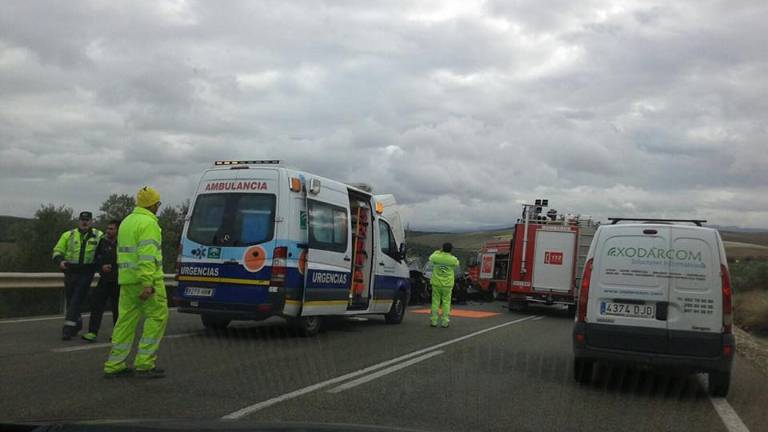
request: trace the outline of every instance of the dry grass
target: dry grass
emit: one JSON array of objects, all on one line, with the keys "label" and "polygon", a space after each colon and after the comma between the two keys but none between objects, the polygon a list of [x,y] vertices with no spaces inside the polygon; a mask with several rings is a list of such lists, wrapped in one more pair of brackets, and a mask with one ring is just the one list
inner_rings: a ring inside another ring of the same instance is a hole
[{"label": "dry grass", "polygon": [[768,334],[768,292],[762,291],[749,291],[735,295],[734,315],[735,323],[745,330],[751,332],[756,332],[764,334]]}]

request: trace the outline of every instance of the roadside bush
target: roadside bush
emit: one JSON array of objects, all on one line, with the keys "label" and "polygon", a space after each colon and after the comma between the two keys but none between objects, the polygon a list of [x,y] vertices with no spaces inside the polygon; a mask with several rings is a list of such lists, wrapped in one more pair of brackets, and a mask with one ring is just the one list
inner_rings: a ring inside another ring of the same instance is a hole
[{"label": "roadside bush", "polygon": [[742,260],[729,264],[732,288],[736,294],[743,293],[756,290],[768,293],[768,261],[762,260]]}]

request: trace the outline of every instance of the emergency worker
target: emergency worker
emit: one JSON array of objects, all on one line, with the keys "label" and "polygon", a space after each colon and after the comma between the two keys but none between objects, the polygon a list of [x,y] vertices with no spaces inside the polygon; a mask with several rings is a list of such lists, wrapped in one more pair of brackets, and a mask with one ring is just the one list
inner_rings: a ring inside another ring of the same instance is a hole
[{"label": "emergency worker", "polygon": [[79,332],[82,328],[81,305],[88,294],[95,270],[94,262],[97,245],[103,234],[101,231],[92,227],[92,212],[84,211],[79,214],[77,228],[66,231],[62,234],[53,249],[52,257],[53,261],[65,275],[65,282],[66,313],[62,333],[62,340],[69,340]]},{"label": "emergency worker", "polygon": [[432,327],[437,327],[438,323],[438,310],[442,304],[442,314],[441,325],[445,328],[449,327],[452,289],[454,285],[454,275],[455,269],[459,266],[459,262],[457,258],[451,254],[452,250],[452,243],[444,243],[441,250],[436,251],[428,258],[432,265],[432,270],[430,282],[432,289],[432,294],[431,313],[430,318]]},{"label": "emergency worker", "polygon": [[[144,378],[161,378],[165,376],[164,370],[156,367],[156,354],[165,331],[168,315],[167,298],[163,278],[161,243],[161,232],[156,214],[161,204],[159,192],[148,186],[140,188],[136,196],[137,207],[121,223],[118,235],[117,249],[118,281],[120,286],[119,305],[119,317],[112,335],[112,348],[108,359],[104,365],[105,377],[110,378],[133,375]],[[126,362],[132,348],[135,331],[141,317],[145,318],[142,334],[138,346],[138,351],[133,364],[135,371],[127,367]]]},{"label": "emergency worker", "polygon": [[91,313],[88,328],[88,333],[82,335],[82,339],[88,342],[95,342],[100,328],[104,312],[108,299],[112,313],[113,324],[117,323],[119,313],[118,309],[119,291],[117,272],[117,233],[120,221],[112,220],[107,225],[105,232],[96,249],[95,266],[101,276],[96,288],[91,292]]}]

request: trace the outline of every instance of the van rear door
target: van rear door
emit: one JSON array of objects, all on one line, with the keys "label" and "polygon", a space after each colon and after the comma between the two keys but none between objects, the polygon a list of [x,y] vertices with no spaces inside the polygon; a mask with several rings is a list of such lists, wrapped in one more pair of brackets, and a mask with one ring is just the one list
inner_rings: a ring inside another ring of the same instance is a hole
[{"label": "van rear door", "polygon": [[697,228],[680,227],[671,229],[669,311],[668,323],[671,354],[713,357],[719,355],[721,347],[722,303],[720,273],[719,244],[715,230]]},{"label": "van rear door", "polygon": [[587,320],[591,323],[604,323],[610,326],[599,326],[590,334],[588,343],[593,346],[647,352],[667,352],[667,308],[669,284],[669,261],[663,257],[669,248],[670,226],[619,225],[603,227],[593,261],[593,272]]},{"label": "van rear door", "polygon": [[343,314],[347,309],[349,301],[349,291],[351,280],[351,245],[350,202],[347,188],[335,182],[310,177],[307,183],[307,194],[306,205],[308,217],[308,236],[307,267],[303,296],[302,316]]}]

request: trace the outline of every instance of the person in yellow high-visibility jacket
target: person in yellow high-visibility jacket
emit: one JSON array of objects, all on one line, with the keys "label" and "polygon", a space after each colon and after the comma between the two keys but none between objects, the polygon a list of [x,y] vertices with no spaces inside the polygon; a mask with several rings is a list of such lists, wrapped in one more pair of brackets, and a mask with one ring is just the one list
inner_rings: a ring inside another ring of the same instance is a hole
[{"label": "person in yellow high-visibility jacket", "polygon": [[450,319],[451,301],[452,290],[454,285],[454,276],[455,270],[459,265],[459,260],[451,254],[452,248],[451,243],[444,243],[441,250],[436,251],[428,258],[432,266],[432,271],[430,279],[432,301],[430,318],[432,327],[437,327],[438,321],[438,310],[442,304],[442,327],[448,327]]},{"label": "person in yellow high-visibility jacket", "polygon": [[53,249],[52,260],[65,275],[65,288],[66,310],[64,323],[62,331],[62,340],[69,340],[79,332],[82,327],[81,304],[88,294],[93,277],[96,270],[94,262],[97,246],[103,234],[101,231],[92,227],[92,212],[84,211],[79,214],[78,227],[63,233]]},{"label": "person in yellow high-visibility jacket", "polygon": [[[108,359],[104,365],[105,378],[133,375],[148,378],[164,378],[164,371],[156,366],[156,354],[165,331],[168,316],[167,297],[163,279],[161,240],[161,231],[156,214],[161,203],[159,193],[146,185],[138,191],[136,198],[137,207],[121,223],[117,243],[118,282],[120,286],[119,307],[119,317],[112,334],[112,348]],[[135,372],[126,366],[126,361],[132,347],[136,327],[142,315],[145,320],[134,363]]]}]

